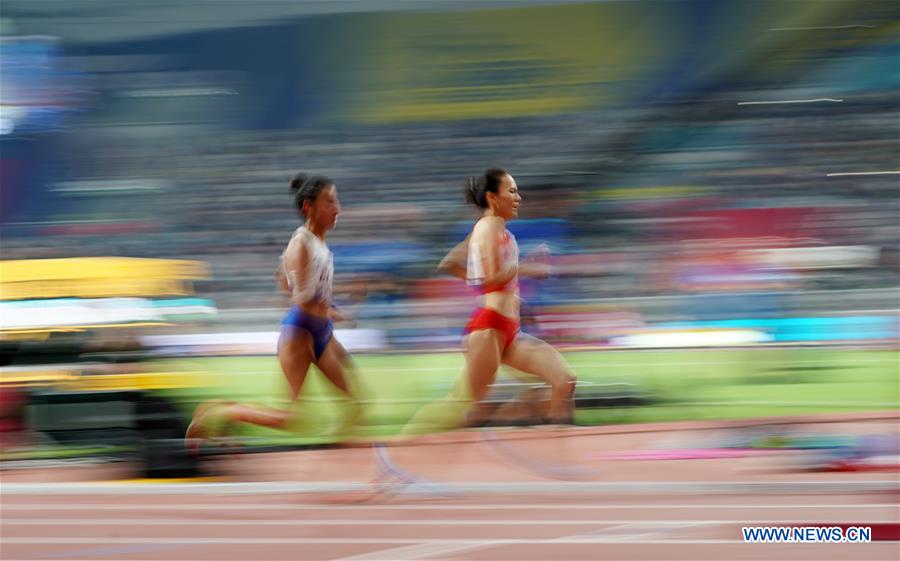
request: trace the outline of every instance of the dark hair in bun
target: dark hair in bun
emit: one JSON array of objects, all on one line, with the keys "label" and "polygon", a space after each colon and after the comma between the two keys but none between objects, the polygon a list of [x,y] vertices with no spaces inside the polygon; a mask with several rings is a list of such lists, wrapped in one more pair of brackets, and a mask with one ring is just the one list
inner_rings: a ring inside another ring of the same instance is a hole
[{"label": "dark hair in bun", "polygon": [[293,177],[290,184],[290,189],[298,210],[303,214],[303,202],[309,200],[311,203],[323,189],[333,184],[331,179],[322,175],[310,175],[300,172]]},{"label": "dark hair in bun", "polygon": [[487,197],[487,193],[497,193],[504,176],[508,175],[508,171],[502,168],[490,168],[481,176],[471,176],[467,178],[465,195],[466,201],[481,208],[488,208]]}]

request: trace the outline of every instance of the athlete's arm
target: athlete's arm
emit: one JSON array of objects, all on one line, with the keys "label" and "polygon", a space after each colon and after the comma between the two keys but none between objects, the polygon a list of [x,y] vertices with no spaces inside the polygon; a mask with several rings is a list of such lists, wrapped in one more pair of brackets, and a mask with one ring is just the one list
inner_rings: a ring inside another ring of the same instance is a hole
[{"label": "athlete's arm", "polygon": [[337,308],[336,306],[332,305],[329,309],[327,315],[335,323],[343,323],[350,327],[355,327],[357,323],[355,316],[346,310]]},{"label": "athlete's arm", "polygon": [[547,278],[550,274],[550,266],[549,262],[550,254],[550,248],[545,244],[541,244],[527,255],[525,259],[519,264],[519,274],[522,276],[539,279]]},{"label": "athlete's arm", "polygon": [[291,291],[290,287],[288,283],[288,279],[284,269],[284,263],[282,258],[274,272],[275,277],[279,287],[283,292],[290,295]]},{"label": "athlete's arm", "polygon": [[296,249],[291,248],[296,254],[296,258],[297,268],[286,272],[289,285],[291,288],[291,304],[301,306],[314,298],[315,292],[315,287],[314,282],[310,282],[308,273],[310,256],[306,243],[298,240]]},{"label": "athlete's arm", "polygon": [[500,249],[503,243],[505,232],[504,221],[494,218],[484,218],[478,223],[473,231],[473,241],[477,244],[479,253],[482,257],[484,276],[482,283],[487,286],[504,286],[515,278],[518,273],[518,263],[502,263]]},{"label": "athlete's arm", "polygon": [[443,273],[465,280],[467,275],[466,265],[467,261],[468,245],[470,236],[467,236],[465,240],[456,245],[442,260],[436,269]]}]

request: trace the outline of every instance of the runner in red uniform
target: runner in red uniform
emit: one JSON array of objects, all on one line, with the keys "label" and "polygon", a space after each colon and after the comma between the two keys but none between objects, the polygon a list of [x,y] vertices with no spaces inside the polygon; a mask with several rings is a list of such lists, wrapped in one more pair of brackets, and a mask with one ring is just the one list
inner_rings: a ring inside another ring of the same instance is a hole
[{"label": "runner in red uniform", "polygon": [[552,422],[570,422],[576,377],[560,354],[548,344],[520,331],[518,276],[543,278],[549,275],[549,265],[546,259],[520,262],[516,239],[506,228],[507,221],[517,217],[522,198],[515,181],[505,169],[493,168],[480,177],[469,177],[465,196],[469,202],[483,209],[483,215],[475,225],[469,237],[450,252],[438,268],[445,272],[467,280],[468,284],[480,287],[483,294],[483,305],[475,310],[464,331],[465,374],[449,397],[425,407],[416,414],[403,433],[412,434],[459,428],[465,425],[466,415],[472,406],[485,398],[501,364],[538,377],[551,386],[549,417]]}]

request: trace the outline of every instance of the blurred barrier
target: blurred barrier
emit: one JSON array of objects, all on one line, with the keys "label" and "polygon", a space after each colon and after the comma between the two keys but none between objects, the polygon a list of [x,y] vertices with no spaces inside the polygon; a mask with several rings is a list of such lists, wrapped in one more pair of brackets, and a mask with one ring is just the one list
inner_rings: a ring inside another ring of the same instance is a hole
[{"label": "blurred barrier", "polygon": [[[804,316],[821,315],[834,316],[861,310],[877,311],[886,314],[896,313],[900,302],[900,290],[893,288],[872,289],[781,291],[767,293],[773,297],[778,297],[781,306],[778,316]],[[365,327],[390,329],[394,324],[430,316],[448,318],[453,314],[466,319],[476,305],[475,299],[459,281],[448,280],[436,289],[449,296],[456,294],[451,291],[453,287],[461,288],[459,298],[445,301],[439,298],[411,300],[394,303],[366,302],[359,310],[357,317]],[[617,324],[627,320],[631,326],[641,322],[657,323],[684,320],[683,302],[691,296],[669,294],[667,295],[594,299],[568,299],[565,304],[571,310],[600,310],[620,314]],[[283,308],[254,308],[239,307],[219,310],[218,321],[208,326],[208,331],[236,331],[240,325],[245,330],[262,331],[278,325],[285,312]],[[555,306],[548,306],[548,313],[552,313]]]},{"label": "blurred barrier", "polygon": [[[170,335],[150,335],[139,337],[142,345],[161,354],[169,354],[177,356],[276,355],[280,332],[234,332]],[[383,330],[373,329],[336,329],[333,334],[349,352],[383,350],[388,348],[386,334]]]},{"label": "blurred barrier", "polygon": [[828,317],[801,317],[757,319],[749,318],[739,318],[730,320],[664,324],[659,326],[662,329],[732,330],[753,329],[765,334],[765,341],[784,343],[831,343],[882,342],[889,343],[898,339],[898,316],[894,315],[871,315],[867,316],[851,315]]},{"label": "blurred barrier", "polygon": [[773,338],[762,331],[743,329],[685,329],[653,330],[649,329],[644,332],[614,337],[610,340],[613,346],[646,348],[698,348],[722,346],[737,346],[770,342]]},{"label": "blurred barrier", "polygon": [[46,340],[51,334],[123,327],[132,328],[163,325],[167,323],[210,319],[215,316],[216,308],[212,301],[198,298],[150,299],[156,297],[192,294],[194,281],[208,278],[210,273],[206,264],[196,261],[110,257],[90,258],[9,260],[0,261],[0,341],[29,340]]},{"label": "blurred barrier", "polygon": [[123,389],[119,390],[79,388],[75,391],[49,389],[33,390],[28,408],[29,427],[62,445],[98,448],[109,454],[112,449],[120,456],[136,458],[139,466],[137,476],[149,478],[176,478],[200,476],[204,473],[199,459],[188,452],[184,445],[184,435],[187,428],[187,420],[171,401],[147,391]]},{"label": "blurred barrier", "polygon": [[[895,315],[744,319],[713,321],[676,322],[642,325],[597,325],[582,313],[574,312],[570,321],[578,327],[568,326],[556,310],[549,321],[537,314],[535,328],[524,328],[563,346],[575,345],[596,348],[640,347],[645,348],[695,348],[739,346],[773,343],[829,344],[842,343],[890,343],[898,339],[898,323]],[[259,331],[164,335],[149,335],[140,337],[140,343],[160,356],[276,355],[279,331]],[[348,351],[355,352],[424,349],[452,349],[458,347],[462,338],[460,325],[447,326],[447,322],[438,322],[430,328],[425,322],[417,321],[412,325],[402,322],[394,329],[335,329],[335,336]]]},{"label": "blurred barrier", "polygon": [[191,282],[209,277],[209,271],[204,263],[195,261],[109,257],[85,258],[14,260],[0,261],[0,300],[44,299],[74,297],[91,298],[134,296],[142,297],[172,295],[183,295],[192,293]]},{"label": "blurred barrier", "polygon": [[878,248],[866,246],[829,246],[825,247],[781,248],[754,250],[746,250],[747,254],[765,268],[780,269],[843,269],[860,268],[877,266],[879,262],[879,252]]},{"label": "blurred barrier", "polygon": [[212,386],[212,379],[199,373],[166,371],[155,372],[139,371],[137,363],[113,366],[84,363],[47,367],[42,365],[4,368],[0,376],[0,395],[18,397],[14,404],[5,398],[0,417],[4,419],[2,435],[5,459],[10,448],[27,454],[28,434],[41,433],[43,441],[42,448],[59,447],[89,456],[101,453],[111,457],[137,460],[139,476],[152,478],[191,477],[203,474],[203,470],[198,460],[187,453],[183,441],[187,420],[176,399],[170,393]]},{"label": "blurred barrier", "polygon": [[131,325],[135,324],[154,325],[189,320],[210,319],[215,317],[216,307],[211,301],[203,299],[153,300],[142,298],[101,298],[95,299],[57,298],[42,300],[0,301],[0,311],[2,335],[14,332],[37,332],[62,328],[77,329]]}]

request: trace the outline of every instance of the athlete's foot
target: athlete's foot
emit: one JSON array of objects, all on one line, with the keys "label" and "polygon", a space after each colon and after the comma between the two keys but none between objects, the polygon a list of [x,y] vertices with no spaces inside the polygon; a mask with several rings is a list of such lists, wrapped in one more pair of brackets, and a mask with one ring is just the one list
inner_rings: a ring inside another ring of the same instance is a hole
[{"label": "athlete's foot", "polygon": [[551,406],[546,418],[547,424],[560,425],[570,425],[574,424],[574,418],[575,404],[574,400],[575,382],[571,382],[553,391],[551,398]]},{"label": "athlete's foot", "polygon": [[405,470],[397,466],[390,457],[387,446],[380,442],[373,445],[376,458],[376,474],[371,483],[373,491],[376,495],[387,498],[406,492],[420,496],[428,496],[438,498],[448,498],[457,496],[458,492],[448,488],[441,484],[414,473]]},{"label": "athlete's foot", "polygon": [[395,465],[391,458],[385,445],[381,443],[374,443],[373,448],[376,460],[376,472],[371,484],[373,490],[375,494],[385,497],[390,497],[398,494],[418,480],[418,477],[401,469]]},{"label": "athlete's foot", "polygon": [[563,407],[561,412],[548,414],[547,423],[553,425],[574,425],[575,423],[574,416],[575,410],[574,405]]},{"label": "athlete's foot", "polygon": [[185,448],[192,454],[197,455],[199,451],[206,439],[208,432],[203,422],[206,415],[207,410],[212,406],[212,402],[203,402],[195,408],[191,422],[188,427],[185,434],[184,441]]},{"label": "athlete's foot", "polygon": [[215,413],[228,402],[221,400],[209,400],[198,405],[195,411],[191,422],[186,431],[184,440],[186,449],[194,455],[198,454],[202,446],[217,435],[210,425]]}]

